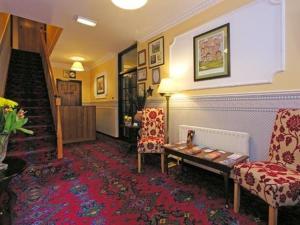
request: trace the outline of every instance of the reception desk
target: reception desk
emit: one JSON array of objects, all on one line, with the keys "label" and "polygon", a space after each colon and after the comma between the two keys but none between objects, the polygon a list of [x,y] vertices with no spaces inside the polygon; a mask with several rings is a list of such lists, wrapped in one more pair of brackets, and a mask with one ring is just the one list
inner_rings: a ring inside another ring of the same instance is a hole
[{"label": "reception desk", "polygon": [[62,129],[63,133],[63,144],[85,141],[96,140],[96,106],[61,106]]}]

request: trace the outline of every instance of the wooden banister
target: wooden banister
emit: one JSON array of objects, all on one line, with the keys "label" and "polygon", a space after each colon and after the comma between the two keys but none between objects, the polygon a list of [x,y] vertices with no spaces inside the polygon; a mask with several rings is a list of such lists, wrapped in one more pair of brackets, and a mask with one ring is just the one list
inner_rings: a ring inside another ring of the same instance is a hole
[{"label": "wooden banister", "polygon": [[49,52],[46,43],[45,38],[45,34],[42,30],[41,33],[41,37],[40,35],[41,41],[40,52],[42,60],[45,78],[48,91],[48,94],[52,113],[55,125],[57,141],[57,158],[59,159],[63,158],[63,142],[62,135],[61,114],[60,109],[61,103],[61,99],[59,95],[57,90],[53,73],[49,58]]}]

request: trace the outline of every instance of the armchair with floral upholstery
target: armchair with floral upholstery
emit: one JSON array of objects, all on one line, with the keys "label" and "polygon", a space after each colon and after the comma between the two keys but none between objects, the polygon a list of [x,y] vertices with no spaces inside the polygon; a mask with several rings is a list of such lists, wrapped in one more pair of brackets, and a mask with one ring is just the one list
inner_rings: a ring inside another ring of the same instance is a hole
[{"label": "armchair with floral upholstery", "polygon": [[156,153],[161,154],[161,169],[164,174],[164,150],[162,147],[164,143],[165,139],[164,128],[164,113],[162,108],[144,108],[142,116],[142,123],[140,135],[140,140],[139,138],[137,146],[138,156],[138,172],[141,173],[141,155],[148,153]]},{"label": "armchair with floral upholstery", "polygon": [[289,206],[296,205],[300,200],[300,109],[280,109],[277,113],[269,149],[269,160],[267,161],[252,162],[240,163],[234,167],[234,180],[235,184],[234,197],[234,211],[238,213],[240,201],[239,197],[240,193],[240,186],[248,190],[262,199],[269,205],[269,225],[277,225],[277,215],[278,207],[283,206]]}]

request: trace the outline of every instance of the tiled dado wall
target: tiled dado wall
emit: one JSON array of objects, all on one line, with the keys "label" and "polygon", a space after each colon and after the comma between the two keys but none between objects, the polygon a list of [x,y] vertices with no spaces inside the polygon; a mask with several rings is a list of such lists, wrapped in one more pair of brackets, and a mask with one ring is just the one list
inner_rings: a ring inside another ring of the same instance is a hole
[{"label": "tiled dado wall", "polygon": [[[300,91],[287,91],[285,92],[259,93],[251,94],[241,94],[206,96],[194,96],[178,98],[171,98],[170,105],[170,141],[178,141],[178,125],[184,124],[189,125],[246,132],[250,134],[250,160],[265,160],[268,156],[268,148],[273,127],[276,111],[280,108],[300,108]],[[148,99],[147,106],[165,106],[165,101],[162,99]]]}]

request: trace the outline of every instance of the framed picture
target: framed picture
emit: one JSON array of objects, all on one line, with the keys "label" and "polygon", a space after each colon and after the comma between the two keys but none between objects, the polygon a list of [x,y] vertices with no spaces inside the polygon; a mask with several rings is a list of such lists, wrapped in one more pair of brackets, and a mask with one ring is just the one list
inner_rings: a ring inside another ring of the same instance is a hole
[{"label": "framed picture", "polygon": [[230,76],[230,27],[229,23],[194,37],[194,81]]},{"label": "framed picture", "polygon": [[159,84],[160,82],[160,68],[158,67],[153,69],[152,70],[152,84]]},{"label": "framed picture", "polygon": [[67,78],[68,80],[68,78],[72,79],[76,79],[76,71],[68,70],[63,70],[63,78]]},{"label": "framed picture", "polygon": [[95,81],[95,97],[98,98],[105,97],[106,95],[107,89],[106,76],[107,75],[104,74],[96,76]]},{"label": "framed picture", "polygon": [[137,80],[140,81],[147,80],[147,68],[146,67],[144,68],[138,69],[137,74]]},{"label": "framed picture", "polygon": [[138,83],[138,96],[140,97],[144,97],[146,94],[146,87],[145,82],[141,83]]},{"label": "framed picture", "polygon": [[165,64],[164,63],[164,38],[163,36],[153,41],[148,44],[149,64],[149,66],[150,68]]},{"label": "framed picture", "polygon": [[146,65],[146,50],[144,49],[138,52],[138,66],[142,66]]}]

